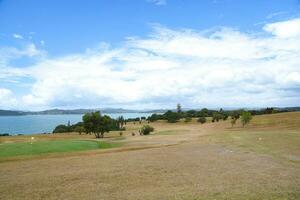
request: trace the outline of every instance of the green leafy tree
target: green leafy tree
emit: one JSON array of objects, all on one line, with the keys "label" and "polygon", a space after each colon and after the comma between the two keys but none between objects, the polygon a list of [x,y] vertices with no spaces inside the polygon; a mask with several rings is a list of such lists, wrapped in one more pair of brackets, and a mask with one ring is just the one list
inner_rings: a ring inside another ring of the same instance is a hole
[{"label": "green leafy tree", "polygon": [[63,125],[65,124],[61,124],[57,126],[56,126],[54,130],[53,129],[53,133],[65,133],[70,132],[70,130],[69,126]]},{"label": "green leafy tree", "polygon": [[148,135],[155,130],[154,129],[154,128],[149,125],[144,125],[144,127],[143,125],[139,131],[140,135]]},{"label": "green leafy tree", "polygon": [[241,114],[243,111],[241,110],[236,110],[232,112],[231,115],[232,118],[239,119]]},{"label": "green leafy tree", "polygon": [[212,120],[213,122],[217,122],[222,119],[223,119],[223,115],[222,114],[218,112],[214,112],[212,116]]},{"label": "green leafy tree", "polygon": [[246,111],[242,112],[241,116],[241,120],[243,127],[249,123],[251,121],[252,117],[251,113]]},{"label": "green leafy tree", "polygon": [[207,108],[203,108],[203,110],[202,108],[199,114],[199,118],[200,117],[204,116],[202,117],[208,117],[209,115],[209,110]]},{"label": "green leafy tree", "polygon": [[114,122],[110,117],[106,115],[102,116],[98,110],[97,112],[87,113],[83,116],[83,124],[86,131],[90,133],[94,133],[96,138],[103,138],[105,132],[109,132],[112,128],[112,123]]},{"label": "green leafy tree", "polygon": [[76,126],[74,129],[74,132],[76,132],[80,134],[81,135],[84,131],[85,133],[85,131],[84,127],[80,126]]},{"label": "green leafy tree", "polygon": [[175,123],[181,118],[179,113],[170,111],[167,111],[164,115],[165,119],[170,123]]}]

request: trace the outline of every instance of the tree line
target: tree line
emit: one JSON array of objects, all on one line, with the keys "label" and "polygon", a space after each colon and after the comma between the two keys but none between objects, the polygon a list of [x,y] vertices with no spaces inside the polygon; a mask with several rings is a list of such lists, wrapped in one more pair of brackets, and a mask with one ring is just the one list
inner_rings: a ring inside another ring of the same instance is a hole
[{"label": "tree line", "polygon": [[200,110],[191,110],[183,111],[180,104],[178,104],[177,107],[176,111],[169,110],[166,112],[162,114],[156,114],[158,113],[153,114],[146,119],[151,122],[152,122],[160,120],[165,120],[170,123],[175,123],[184,118],[184,122],[190,122],[193,118],[197,118],[197,121],[203,124],[207,121],[207,118],[211,118],[213,123],[214,122],[218,122],[221,120],[227,120],[230,116],[232,126],[235,125],[236,121],[240,118],[243,126],[244,126],[249,123],[252,118],[253,115],[271,114],[275,113],[282,112],[281,110],[277,110],[273,108],[269,108],[257,110],[245,110],[241,109],[235,110],[224,110],[221,108],[220,110],[216,110],[204,108]]},{"label": "tree line", "polygon": [[[137,122],[148,121],[148,123],[153,122],[159,120],[165,120],[170,123],[175,123],[182,119],[186,122],[190,122],[193,118],[197,118],[197,121],[202,124],[206,122],[208,117],[212,118],[212,122],[218,122],[221,120],[226,120],[231,116],[231,125],[234,126],[239,118],[244,126],[249,123],[252,118],[252,115],[269,114],[280,112],[273,108],[269,108],[258,110],[250,110],[246,111],[241,109],[237,110],[213,110],[205,108],[198,110],[191,110],[183,111],[180,104],[177,104],[177,108],[176,111],[169,110],[162,114],[153,114],[147,118],[145,117],[141,117],[125,119],[121,116],[116,119],[114,119],[107,115],[102,115],[99,111],[83,114],[82,121],[71,125],[69,121],[67,125],[62,124],[58,125],[53,131],[53,133],[77,132],[80,134],[84,133],[89,134],[94,134],[96,138],[103,138],[104,133],[112,131],[120,131],[125,130],[125,126],[127,122]],[[145,126],[147,127],[142,127],[140,134],[145,135],[152,131],[151,127]]]}]

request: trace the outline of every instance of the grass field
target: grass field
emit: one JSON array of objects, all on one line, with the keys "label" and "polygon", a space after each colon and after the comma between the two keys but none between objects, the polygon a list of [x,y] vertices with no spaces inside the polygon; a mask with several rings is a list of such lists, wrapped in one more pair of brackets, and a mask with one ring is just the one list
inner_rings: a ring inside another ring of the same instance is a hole
[{"label": "grass field", "polygon": [[40,141],[28,142],[8,143],[0,144],[0,157],[22,156],[27,155],[34,155],[52,153],[65,152],[80,151],[98,149],[105,149],[115,147],[118,145],[102,141],[80,140],[58,140],[56,141]]},{"label": "grass field", "polygon": [[[110,132],[99,144],[92,135],[65,134],[35,135],[36,141],[32,146],[28,141],[31,136],[0,137],[0,199],[111,199],[115,200],[124,199],[143,199],[147,200],[166,199],[201,200],[224,199],[232,199],[237,200],[244,199],[293,200],[300,199],[300,112],[267,115],[255,116],[249,125],[243,128],[239,122],[232,128],[229,120],[215,123],[198,124],[195,119],[190,123],[180,122],[172,124],[161,121],[149,124],[155,128],[155,133],[148,136],[141,136],[136,133],[141,124],[126,124],[127,131],[123,131],[123,136],[119,136],[119,132]],[[30,156],[36,153],[40,156]],[[132,136],[133,131],[136,135]]]}]

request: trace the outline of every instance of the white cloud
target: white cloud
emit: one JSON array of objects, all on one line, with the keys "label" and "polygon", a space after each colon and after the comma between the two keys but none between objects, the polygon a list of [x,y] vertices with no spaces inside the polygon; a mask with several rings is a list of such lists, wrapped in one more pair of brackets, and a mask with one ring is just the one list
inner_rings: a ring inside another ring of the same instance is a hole
[{"label": "white cloud", "polygon": [[0,108],[14,108],[17,104],[17,100],[13,97],[12,92],[8,89],[4,88],[0,88]]},{"label": "white cloud", "polygon": [[270,32],[276,36],[279,37],[283,38],[298,37],[300,36],[300,18],[295,19],[289,20],[287,21],[279,22],[268,24],[264,27],[264,30]]},{"label": "white cloud", "polygon": [[156,5],[160,5],[158,6],[165,5],[167,4],[167,1],[165,0],[147,0],[147,1],[155,4]]},{"label": "white cloud", "polygon": [[14,33],[16,34],[13,34],[13,37],[17,39],[24,39],[22,35],[18,34]]},{"label": "white cloud", "polygon": [[33,43],[28,43],[28,44],[23,47],[24,48],[6,47],[1,47],[0,45],[0,69],[6,66],[8,61],[15,59],[17,59],[23,57],[36,57],[45,56],[46,52],[42,50],[37,49],[36,45]]},{"label": "white cloud", "polygon": [[[278,34],[267,36],[254,35],[227,28],[223,28],[209,32],[203,31],[199,32],[194,30],[174,30],[156,27],[153,33],[147,38],[130,38],[123,47],[116,49],[111,49],[106,45],[96,49],[90,49],[82,54],[76,54],[55,58],[46,58],[30,67],[22,69],[24,74],[34,80],[30,92],[17,100],[26,108],[73,107],[104,107],[108,106],[134,108],[149,108],[170,107],[179,102],[188,107],[201,107],[284,106],[298,105],[300,98],[300,36],[286,37],[279,37]],[[27,49],[28,56],[37,54],[37,49],[33,47]],[[275,26],[278,30],[290,22],[280,22]]]}]

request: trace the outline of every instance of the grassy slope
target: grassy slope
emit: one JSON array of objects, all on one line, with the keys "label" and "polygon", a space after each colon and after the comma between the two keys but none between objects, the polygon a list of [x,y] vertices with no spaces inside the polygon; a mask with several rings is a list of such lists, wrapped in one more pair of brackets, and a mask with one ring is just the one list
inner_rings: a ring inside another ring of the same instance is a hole
[{"label": "grassy slope", "polygon": [[294,112],[292,113],[284,113],[269,115],[255,116],[249,125],[242,129],[239,124],[238,126],[231,128],[227,128],[220,134],[216,134],[208,136],[212,138],[216,142],[235,147],[249,151],[271,155],[276,158],[289,160],[293,162],[300,162],[300,117],[300,112]]},{"label": "grassy slope", "polygon": [[0,144],[0,157],[5,157],[16,156],[45,154],[49,153],[64,152],[79,151],[97,149],[101,149],[110,148],[115,146],[115,144],[108,143],[103,141],[99,142],[98,141],[78,140],[59,140],[55,141],[43,141],[33,142],[32,144],[28,142],[8,143]]},{"label": "grassy slope", "polygon": [[[128,151],[116,152],[109,154],[97,154],[93,156],[79,155],[75,157],[69,157],[38,160],[30,160],[0,163],[0,182],[6,183],[0,190],[5,199],[38,199],[42,198],[55,199],[148,199],[185,199],[192,200],[232,199],[236,200],[245,199],[300,199],[299,187],[300,173],[299,159],[300,153],[300,112],[255,116],[249,125],[243,129],[239,123],[231,129],[229,121],[201,125],[195,122],[170,124],[162,122],[151,123],[155,127],[156,133],[150,136],[131,136],[131,132],[139,128],[139,124],[129,124],[129,128],[124,132],[124,136],[119,137],[117,132],[108,134],[106,139],[117,140],[124,143],[144,145],[166,143],[170,141],[187,141],[183,144],[160,148],[151,148],[138,151]],[[59,141],[69,138],[82,140],[92,138],[94,136],[82,135],[63,134],[55,135],[40,136],[40,141],[47,140]],[[2,143],[6,145],[10,142],[22,142],[25,137],[3,137]],[[51,177],[51,181],[47,180]]]}]

